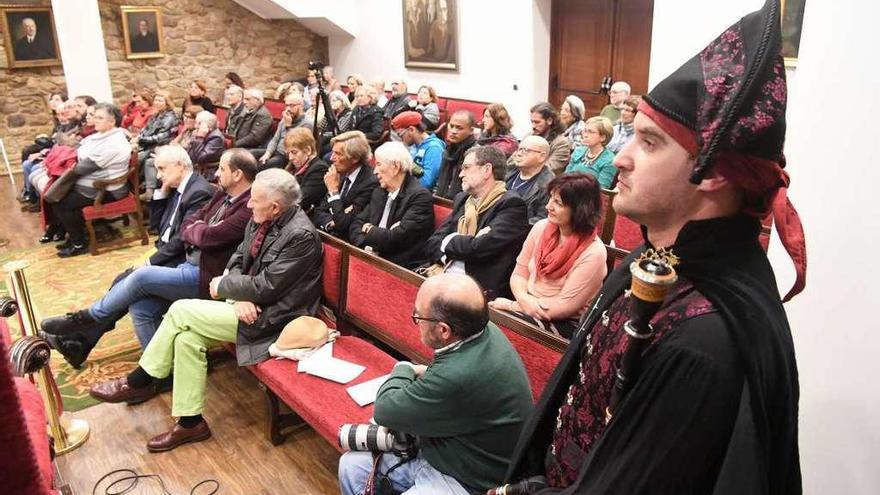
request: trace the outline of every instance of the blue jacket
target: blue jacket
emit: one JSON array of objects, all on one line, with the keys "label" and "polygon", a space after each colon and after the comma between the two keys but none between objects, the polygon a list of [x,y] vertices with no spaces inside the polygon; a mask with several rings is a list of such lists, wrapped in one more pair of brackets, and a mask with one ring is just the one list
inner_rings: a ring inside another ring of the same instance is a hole
[{"label": "blue jacket", "polygon": [[423,174],[420,178],[421,184],[430,191],[432,191],[437,181],[442,163],[443,154],[445,150],[445,143],[433,134],[429,134],[427,138],[419,145],[411,148],[413,159],[416,165],[423,169]]}]

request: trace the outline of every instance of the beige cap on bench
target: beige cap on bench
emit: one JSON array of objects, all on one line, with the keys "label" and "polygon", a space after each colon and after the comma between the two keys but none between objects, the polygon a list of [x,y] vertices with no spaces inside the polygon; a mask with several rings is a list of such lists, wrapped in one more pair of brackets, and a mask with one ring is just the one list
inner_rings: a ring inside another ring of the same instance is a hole
[{"label": "beige cap on bench", "polygon": [[329,335],[329,330],[326,324],[321,320],[317,318],[309,316],[299,316],[284,327],[275,344],[278,349],[282,350],[319,347],[328,341]]}]

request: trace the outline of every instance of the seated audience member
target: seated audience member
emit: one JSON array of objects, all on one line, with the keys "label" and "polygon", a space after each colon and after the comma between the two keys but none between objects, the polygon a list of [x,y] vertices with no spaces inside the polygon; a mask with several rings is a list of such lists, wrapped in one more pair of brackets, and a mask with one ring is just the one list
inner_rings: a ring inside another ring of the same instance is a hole
[{"label": "seated audience member", "polygon": [[[353,130],[353,115],[348,97],[342,91],[334,91],[329,94],[330,101],[336,120],[339,133],[345,132]],[[321,132],[330,132],[326,119],[319,124]]]},{"label": "seated audience member", "polygon": [[365,85],[363,77],[359,74],[352,74],[347,77],[346,81],[348,89],[349,89],[347,98],[350,103],[354,103],[354,93],[356,89],[360,87]]},{"label": "seated audience member", "polygon": [[95,106],[98,102],[92,96],[86,95],[82,95],[74,98],[74,104],[77,118],[81,124],[84,123],[86,114],[87,108],[91,106]]},{"label": "seated audience member", "polygon": [[464,159],[465,152],[476,144],[473,131],[476,123],[473,114],[466,110],[459,110],[452,115],[447,123],[446,136],[447,143],[444,153],[435,191],[437,196],[449,199],[454,198],[461,190],[461,179],[460,175],[461,165]]},{"label": "seated audience member", "polygon": [[424,85],[419,88],[416,99],[416,104],[414,108],[417,112],[421,113],[426,124],[427,129],[431,132],[434,132],[440,124],[440,114],[437,102],[437,94],[433,87]]},{"label": "seated audience member", "polygon": [[205,109],[199,106],[190,106],[182,113],[182,127],[175,138],[170,143],[187,149],[192,141],[196,126],[196,115]]},{"label": "seated audience member", "polygon": [[[215,114],[205,111],[201,111],[196,116],[195,121],[196,125],[193,137],[187,150],[187,152],[195,168],[199,169],[209,164],[213,164],[219,161],[225,149],[225,139],[222,133],[217,127],[218,122]],[[212,177],[204,177],[210,181],[212,181]],[[217,167],[212,167],[210,173]]]},{"label": "seated audience member", "polygon": [[565,170],[566,173],[577,172],[585,172],[595,176],[602,188],[608,189],[612,187],[617,173],[617,168],[613,165],[615,154],[606,148],[606,144],[611,140],[613,133],[613,127],[610,121],[604,117],[592,117],[586,121],[583,134],[584,145],[575,150],[569,163]]},{"label": "seated audience member", "polygon": [[378,78],[371,81],[370,85],[376,89],[378,96],[377,105],[384,110],[385,107],[389,100],[388,99],[385,93],[385,83],[384,79]]},{"label": "seated audience member", "polygon": [[233,85],[226,89],[226,99],[229,110],[227,114],[224,130],[225,134],[231,136],[235,136],[245,111],[245,106],[243,100],[244,91],[241,87]]},{"label": "seated audience member", "polygon": [[[550,145],[550,150],[548,158],[548,166],[555,175],[559,175],[564,172],[569,160],[571,152],[569,141],[564,134],[560,119],[554,107],[545,101],[532,107],[530,119],[532,128],[532,135],[542,136]],[[513,168],[514,164],[512,157],[508,162],[509,168]]]},{"label": "seated audience member", "polygon": [[[516,256],[528,231],[527,207],[524,201],[518,194],[506,190],[504,181],[506,166],[503,154],[495,148],[478,146],[467,151],[460,171],[463,192],[455,196],[452,213],[427,241],[426,254],[431,262],[440,262],[443,271],[465,273],[475,278],[487,292],[488,299],[509,294],[508,280],[515,264]],[[428,269],[429,273],[437,271],[434,267]]]},{"label": "seated audience member", "polygon": [[374,102],[370,95],[370,88],[362,86],[357,89],[355,97],[356,106],[352,112],[352,122],[353,130],[362,132],[370,142],[374,142],[380,139],[384,130],[382,111]]},{"label": "seated audience member", "polygon": [[433,190],[437,181],[442,163],[445,144],[434,134],[427,131],[423,115],[417,112],[409,111],[397,115],[391,122],[392,131],[400,137],[403,144],[409,147],[414,163],[413,173],[420,181],[423,186],[429,190]]},{"label": "seated audience member", "polygon": [[619,120],[621,115],[620,110],[624,102],[631,95],[631,88],[629,84],[623,81],[618,81],[611,85],[609,92],[609,97],[610,103],[602,109],[599,116],[608,118],[612,124],[616,124]]},{"label": "seated audience member", "polygon": [[205,440],[212,434],[203,416],[207,375],[207,348],[219,342],[235,342],[238,364],[244,366],[254,365],[269,358],[268,348],[277,338],[284,326],[297,317],[315,314],[319,308],[321,292],[322,249],[319,235],[299,205],[299,189],[295,179],[286,170],[268,169],[256,175],[249,202],[254,216],[246,227],[244,239],[228,263],[226,274],[214,278],[208,287],[214,300],[180,300],[172,304],[156,333],[141,356],[138,367],[126,377],[93,385],[89,394],[103,402],[134,402],[147,400],[156,395],[158,381],[173,373],[173,391],[171,415],[179,419],[172,429],[151,439],[146,445],[150,452],[168,451],[186,443]]},{"label": "seated audience member", "polygon": [[518,140],[512,135],[511,131],[513,124],[509,114],[503,104],[497,103],[492,103],[487,106],[483,114],[483,129],[476,144],[483,146],[492,146],[500,150],[509,159],[518,147]]},{"label": "seated audience member", "polygon": [[498,298],[490,303],[492,308],[520,313],[533,319],[544,329],[567,338],[571,337],[585,311],[600,289],[607,271],[605,247],[597,234],[601,215],[600,189],[594,176],[576,172],[554,178],[547,187],[550,192],[550,199],[547,205],[548,216],[534,225],[527,238],[517,259],[517,264],[509,282],[515,299]]},{"label": "seated audience member", "polygon": [[275,95],[275,99],[283,101],[292,89],[292,82],[288,81],[282,83],[276,88]]},{"label": "seated audience member", "polygon": [[352,222],[369,204],[373,191],[379,185],[376,177],[372,174],[368,163],[371,157],[370,147],[363,133],[358,131],[350,131],[334,137],[331,141],[332,150],[331,157],[332,163],[324,177],[327,194],[313,212],[312,219],[318,228],[342,238],[346,239]]},{"label": "seated audience member", "polygon": [[244,110],[236,127],[233,142],[234,147],[253,150],[263,147],[271,136],[273,119],[269,111],[265,108],[263,92],[258,89],[249,89],[244,92]]},{"label": "seated audience member", "polygon": [[[52,206],[53,213],[68,235],[68,240],[58,251],[59,257],[69,257],[84,254],[88,251],[87,243],[88,237],[82,213],[82,209],[93,204],[98,194],[94,182],[100,180],[113,180],[127,175],[132,151],[126,139],[124,130],[118,126],[122,121],[121,111],[111,104],[103,103],[96,106],[94,117],[95,132],[82,140],[75,152],[76,162],[74,168],[77,179],[70,191],[57,203]],[[129,192],[127,183],[107,186],[104,198],[104,202],[110,202],[124,197]]]},{"label": "seated audience member", "polygon": [[145,193],[140,197],[144,201],[153,200],[154,192],[158,186],[156,167],[151,157],[157,147],[170,143],[172,139],[176,134],[180,121],[174,111],[174,104],[170,94],[166,91],[158,91],[153,99],[154,114],[140,133],[132,136],[131,141],[138,151],[138,157],[144,176]]},{"label": "seated audience member", "polygon": [[612,152],[616,154],[633,138],[635,132],[633,123],[641,98],[637,96],[630,96],[624,102],[620,109],[621,114],[620,119],[613,127],[613,137],[606,147]]},{"label": "seated audience member", "polygon": [[570,150],[574,150],[578,146],[582,145],[582,133],[585,122],[585,106],[583,101],[575,95],[568,95],[560,107],[560,120],[565,128],[564,134],[570,144]]},{"label": "seated audience member", "polygon": [[187,96],[184,101],[182,109],[182,113],[192,106],[199,106],[206,111],[213,113],[215,106],[211,99],[207,95],[207,86],[205,82],[201,80],[193,80],[190,85]]},{"label": "seated audience member", "polygon": [[142,88],[132,93],[132,99],[131,104],[127,106],[127,110],[124,115],[121,127],[127,130],[133,134],[138,134],[146,125],[150,118],[154,115],[155,109],[152,104],[155,96],[154,92],[148,88]]},{"label": "seated audience member", "polygon": [[407,83],[401,78],[391,81],[391,97],[383,108],[384,114],[384,118],[391,120],[399,113],[409,110],[409,104],[410,100],[408,94],[408,90]]},{"label": "seated audience member", "polygon": [[307,97],[305,88],[303,84],[298,81],[292,81],[288,89],[288,94],[291,92],[296,92],[302,96],[303,96],[303,101],[304,103],[303,110],[307,112],[310,107],[309,98]]},{"label": "seated audience member", "polygon": [[342,89],[341,84],[336,80],[334,68],[329,65],[323,66],[322,72],[325,92],[329,92],[337,90],[341,91]]},{"label": "seated audience member", "polygon": [[292,91],[285,99],[285,108],[275,133],[267,145],[265,149],[256,149],[252,150],[255,157],[259,159],[261,169],[270,168],[284,168],[287,164],[287,157],[283,147],[284,138],[293,128],[304,127],[310,130],[313,128],[313,123],[308,121],[303,109],[303,95]]},{"label": "seated audience member", "polygon": [[409,152],[403,144],[396,142],[386,142],[375,151],[376,162],[373,171],[378,180],[380,186],[373,190],[370,203],[352,222],[348,237],[349,241],[356,246],[369,250],[386,259],[406,268],[415,268],[425,263],[424,244],[433,231],[434,220],[432,195],[412,174],[413,162]]},{"label": "seated audience member", "polygon": [[[197,184],[186,184],[177,215],[168,217],[165,226],[174,230],[167,242],[161,240],[156,244],[162,255],[153,257],[150,261],[113,285],[107,294],[86,309],[43,320],[41,327],[54,349],[58,350],[71,365],[78,368],[86,359],[103,334],[113,329],[115,322],[127,313],[131,314],[135,332],[143,349],[150,342],[170,304],[177,299],[208,298],[208,281],[222,274],[231,256],[244,237],[244,229],[251,217],[251,212],[247,205],[250,198],[250,188],[256,174],[257,161],[245,150],[233,149],[222,154],[218,174],[219,189],[208,203],[203,204],[208,192],[202,180]],[[163,173],[163,179],[179,186],[190,171],[181,165],[183,158],[180,150],[175,148],[161,148],[158,154],[158,164]],[[192,182],[199,181],[193,173]]]},{"label": "seated audience member", "polygon": [[311,215],[315,207],[320,203],[327,193],[324,177],[329,168],[328,164],[318,156],[316,145],[312,132],[305,128],[295,128],[285,136],[284,146],[287,151],[288,159],[287,171],[293,174],[299,184],[302,196],[300,206],[306,214]]},{"label": "seated audience member", "polygon": [[527,136],[523,140],[514,156],[515,170],[509,172],[505,180],[508,191],[517,192],[527,203],[529,224],[532,225],[547,217],[546,207],[549,195],[546,187],[555,176],[546,165],[550,148],[546,140],[539,136]]},{"label": "seated audience member", "polygon": [[307,71],[306,78],[307,85],[306,86],[306,90],[310,93],[317,92],[318,86],[317,71],[311,69]]},{"label": "seated audience member", "polygon": [[412,317],[424,344],[434,349],[433,361],[427,366],[398,362],[376,396],[374,418],[378,424],[416,437],[419,447],[417,457],[405,462],[390,452],[382,453],[375,464],[372,452],[346,452],[339,461],[339,483],[342,495],[362,494],[375,465],[378,472],[387,474],[393,489],[407,493],[464,495],[472,493],[483,493],[503,480],[519,434],[530,414],[533,407],[529,382],[522,360],[507,338],[490,320],[481,287],[469,277],[458,274],[445,274],[426,280],[418,291]]}]

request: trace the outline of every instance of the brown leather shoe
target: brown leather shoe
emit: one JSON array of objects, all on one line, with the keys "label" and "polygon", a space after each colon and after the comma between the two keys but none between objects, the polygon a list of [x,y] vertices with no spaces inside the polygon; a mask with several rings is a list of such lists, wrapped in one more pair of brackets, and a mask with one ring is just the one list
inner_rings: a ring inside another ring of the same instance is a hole
[{"label": "brown leather shoe", "polygon": [[159,452],[170,451],[183,444],[202,441],[210,438],[212,434],[207,422],[204,420],[197,425],[191,428],[185,428],[177,424],[169,431],[154,437],[148,442],[147,447],[150,452]]},{"label": "brown leather shoe", "polygon": [[134,388],[130,386],[127,381],[127,377],[122,377],[115,380],[95,384],[90,387],[89,394],[94,398],[103,402],[136,404],[148,400],[157,395],[155,383],[143,388]]}]

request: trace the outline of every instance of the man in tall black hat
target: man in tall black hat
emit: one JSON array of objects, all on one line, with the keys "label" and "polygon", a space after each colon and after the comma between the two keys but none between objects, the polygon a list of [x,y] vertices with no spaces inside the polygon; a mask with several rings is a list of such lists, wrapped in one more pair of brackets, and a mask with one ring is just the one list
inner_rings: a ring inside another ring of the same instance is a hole
[{"label": "man in tall black hat", "polygon": [[[798,379],[791,333],[770,265],[758,241],[761,218],[772,212],[780,237],[796,265],[797,281],[785,300],[803,290],[806,264],[803,232],[796,213],[784,194],[788,183],[782,152],[785,128],[786,84],[780,45],[778,0],[768,0],[762,10],[744,17],[646,96],[635,119],[635,137],[617,156],[619,194],[614,198],[614,210],[642,224],[645,241],[609,278],[548,384],[521,437],[506,479],[512,483],[532,477],[546,477],[546,488],[530,490],[534,493],[645,494],[783,494],[802,493],[797,438]],[[640,373],[608,421],[606,414],[615,381],[615,370],[629,340],[623,327],[631,312],[629,263],[649,248],[670,250],[679,261],[675,268],[679,277],[651,322],[656,335],[640,356]]]}]

